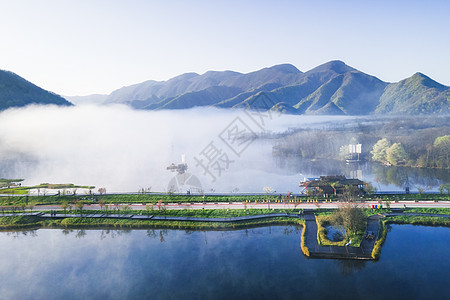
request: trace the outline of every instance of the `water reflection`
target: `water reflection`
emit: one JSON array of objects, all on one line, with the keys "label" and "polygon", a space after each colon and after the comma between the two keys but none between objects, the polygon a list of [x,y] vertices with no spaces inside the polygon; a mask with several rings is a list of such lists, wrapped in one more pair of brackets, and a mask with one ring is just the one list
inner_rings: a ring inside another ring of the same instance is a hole
[{"label": "water reflection", "polygon": [[412,168],[408,167],[395,167],[397,166],[386,167],[379,164],[372,164],[372,169],[377,183],[385,185],[392,184],[403,189],[404,189],[408,186],[411,188],[434,188],[438,187],[442,184],[446,184],[450,182],[450,170],[438,169]]},{"label": "water reflection", "polygon": [[6,235],[14,239],[20,238],[23,237],[37,237],[37,230],[25,230],[23,231],[12,231],[4,232]]},{"label": "water reflection", "polygon": [[82,229],[83,230],[77,230],[75,237],[78,238],[82,238],[86,236],[86,230]]},{"label": "water reflection", "polygon": [[342,174],[349,178],[357,178],[372,183],[380,191],[390,191],[395,190],[403,192],[408,185],[412,191],[416,191],[419,188],[426,190],[437,191],[440,185],[450,183],[450,171],[445,169],[416,168],[391,166],[387,167],[379,163],[365,162],[357,164],[347,164],[341,161],[320,159],[316,160],[310,160],[293,157],[275,157],[274,159],[276,168],[282,170],[288,174],[299,174],[299,181],[305,177],[318,177],[321,175],[331,175]]},{"label": "water reflection", "polygon": [[318,260],[308,259],[303,256],[300,249],[301,229],[295,226],[272,226],[231,231],[198,231],[150,229],[146,230],[51,230],[45,229],[23,232],[0,232],[0,244],[2,248],[0,259],[0,298],[11,299],[144,299],[214,299],[263,298],[268,299],[304,297],[314,299],[352,299],[356,298],[375,299],[421,299],[425,298],[436,299],[450,293],[447,281],[450,262],[447,258],[450,245],[450,230],[443,228],[392,225],[380,258],[376,263],[360,261]]},{"label": "water reflection", "polygon": [[338,267],[342,275],[346,275],[345,276],[360,272],[362,270],[366,267],[367,261],[357,260],[334,260],[335,263]]}]

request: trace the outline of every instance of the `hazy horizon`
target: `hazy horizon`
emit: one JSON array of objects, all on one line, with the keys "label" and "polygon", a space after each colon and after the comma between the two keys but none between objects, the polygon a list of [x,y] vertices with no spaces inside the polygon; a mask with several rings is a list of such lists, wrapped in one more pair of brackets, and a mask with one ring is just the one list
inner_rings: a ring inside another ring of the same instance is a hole
[{"label": "hazy horizon", "polygon": [[[369,121],[378,123],[380,116],[302,116],[275,113],[267,114],[263,117],[252,111],[235,109],[197,108],[186,110],[174,110],[150,111],[136,110],[123,105],[96,106],[88,105],[65,107],[32,105],[22,108],[13,108],[0,112],[0,177],[25,179],[24,185],[34,185],[42,183],[71,183],[79,185],[95,185],[97,189],[104,186],[108,192],[134,192],[150,188],[152,192],[165,192],[172,191],[184,193],[189,189],[193,192],[221,193],[242,192],[262,193],[265,187],[271,187],[279,193],[300,192],[299,182],[305,177],[344,174],[372,182],[382,190],[397,190],[402,188],[379,183],[372,171],[363,166],[355,169],[338,161],[332,162],[320,159],[303,159],[294,157],[281,160],[272,154],[272,148],[276,143],[276,133],[286,133],[294,128],[307,129],[319,129],[347,128],[350,123],[365,124]],[[180,175],[166,169],[170,164],[182,164],[182,154],[188,166],[187,173]],[[439,180],[426,177],[418,181],[419,187],[429,181],[439,185]]]},{"label": "hazy horizon", "polygon": [[[47,182],[54,183],[70,183],[106,187],[108,191],[121,191],[136,192],[140,189],[152,187],[152,191],[167,192],[169,182],[176,174],[165,169],[172,163],[180,164],[184,153],[188,167],[187,173],[197,177],[205,191],[229,192],[233,191],[250,192],[263,192],[263,187],[271,186],[278,190],[297,191],[300,174],[284,174],[274,166],[272,155],[272,143],[264,139],[249,139],[233,136],[228,140],[228,135],[237,127],[250,129],[249,133],[259,136],[263,132],[284,132],[290,127],[313,126],[327,121],[351,119],[355,117],[333,116],[297,116],[273,114],[271,119],[266,121],[262,128],[251,119],[244,110],[226,110],[203,108],[175,111],[139,111],[120,105],[102,106],[82,105],[73,107],[31,106],[6,110],[0,113],[0,153],[4,164],[9,162],[9,176],[25,178],[24,184],[31,185]],[[216,165],[211,164],[208,172],[197,162],[213,157],[213,149],[217,149]]]}]

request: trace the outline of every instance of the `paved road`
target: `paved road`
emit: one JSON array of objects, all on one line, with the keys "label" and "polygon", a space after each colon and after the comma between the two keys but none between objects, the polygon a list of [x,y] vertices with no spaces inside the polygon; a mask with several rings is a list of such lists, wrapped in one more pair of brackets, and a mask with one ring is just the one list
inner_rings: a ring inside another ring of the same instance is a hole
[{"label": "paved road", "polygon": [[[189,204],[187,203],[183,204],[171,203],[163,206],[168,210],[194,209],[198,210],[205,209],[245,209],[243,208],[252,209],[254,208],[259,209],[297,209],[338,208],[339,203],[335,202],[331,203],[319,203],[321,204],[306,203],[296,204],[292,203],[288,204],[280,203],[248,203],[244,204],[239,202],[240,203],[195,203]],[[428,208],[450,208],[450,201],[442,201],[438,202],[426,201],[419,202],[409,201],[400,201],[397,203],[391,203],[391,208],[417,207]],[[59,205],[38,205],[34,207],[34,209],[43,211],[48,210],[61,209]],[[146,206],[141,204],[128,204],[130,209],[137,210],[146,210]],[[84,210],[100,210],[100,205],[96,204],[84,205]],[[369,208],[373,205],[379,205],[379,203],[374,201],[372,202],[366,202],[361,205]],[[120,209],[127,205],[127,204],[118,204],[120,205],[109,205],[110,209],[120,208]],[[153,210],[159,210],[158,205],[153,205]]]}]

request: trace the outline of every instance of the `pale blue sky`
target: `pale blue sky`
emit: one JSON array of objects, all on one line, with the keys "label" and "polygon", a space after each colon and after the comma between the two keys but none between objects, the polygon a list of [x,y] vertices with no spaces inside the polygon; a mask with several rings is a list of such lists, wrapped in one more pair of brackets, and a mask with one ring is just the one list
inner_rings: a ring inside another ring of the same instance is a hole
[{"label": "pale blue sky", "polygon": [[330,60],[339,59],[362,71],[389,82],[399,81],[419,71],[446,85],[450,85],[450,0],[372,1],[319,0],[313,1],[233,1],[174,1],[54,0],[0,0],[0,68],[12,71],[44,88],[63,95],[83,95],[97,93],[108,93],[117,88],[151,79],[165,80],[185,72],[203,73],[209,70],[231,70],[247,72],[282,63],[291,63],[303,72]]}]

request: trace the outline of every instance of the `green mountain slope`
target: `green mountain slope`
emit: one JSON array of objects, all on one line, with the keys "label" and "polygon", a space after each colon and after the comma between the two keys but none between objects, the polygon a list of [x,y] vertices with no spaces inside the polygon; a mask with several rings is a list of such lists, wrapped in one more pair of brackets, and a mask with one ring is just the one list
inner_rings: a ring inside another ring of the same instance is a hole
[{"label": "green mountain slope", "polygon": [[[168,109],[186,109],[196,107],[211,106],[221,108],[242,108],[274,110],[292,114],[332,114],[355,115],[380,114],[441,114],[450,113],[450,87],[443,85],[420,73],[396,83],[384,82],[373,76],[363,73],[341,61],[335,60],[318,66],[303,73],[291,64],[283,64],[265,68],[249,73],[241,73],[233,71],[209,71],[203,74],[185,73],[165,81],[155,81],[151,80],[118,89],[109,95],[94,95],[86,97],[72,98],[78,103],[82,103],[105,100],[102,104],[124,104],[137,109],[155,110]],[[15,106],[21,106],[31,103],[51,103],[63,105],[70,105],[63,98],[43,90],[12,73],[1,71],[0,76],[0,109]]]},{"label": "green mountain slope", "polygon": [[30,104],[44,104],[67,105],[72,105],[72,104],[60,96],[44,90],[12,72],[0,70],[0,111],[12,107],[21,107]]},{"label": "green mountain slope", "polygon": [[416,114],[449,113],[450,99],[450,88],[440,84],[421,73],[416,73],[411,77],[396,83],[389,84],[380,98],[380,104],[375,108],[375,113],[390,113],[395,114],[399,113]]}]

